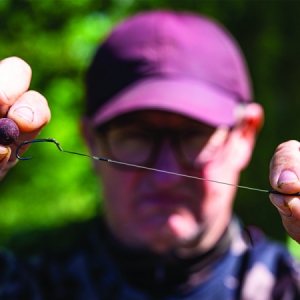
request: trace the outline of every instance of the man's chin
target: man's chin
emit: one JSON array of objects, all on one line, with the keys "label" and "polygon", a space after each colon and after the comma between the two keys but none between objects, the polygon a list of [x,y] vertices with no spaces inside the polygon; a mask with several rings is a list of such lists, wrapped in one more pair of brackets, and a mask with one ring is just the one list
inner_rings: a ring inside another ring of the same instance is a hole
[{"label": "man's chin", "polygon": [[189,218],[185,218],[180,215],[175,214],[170,216],[158,217],[142,225],[138,230],[140,231],[141,237],[146,243],[154,252],[161,253],[165,253],[177,248],[185,247],[189,247],[198,243],[200,237],[204,231],[204,227],[198,225],[193,219]]}]

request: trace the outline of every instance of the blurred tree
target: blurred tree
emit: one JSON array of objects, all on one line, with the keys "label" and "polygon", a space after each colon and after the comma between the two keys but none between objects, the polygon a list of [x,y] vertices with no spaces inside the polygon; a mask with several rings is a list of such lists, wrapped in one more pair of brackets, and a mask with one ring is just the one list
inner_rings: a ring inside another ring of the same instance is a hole
[{"label": "blurred tree", "polygon": [[[256,187],[268,189],[268,168],[270,158],[276,146],[287,139],[299,138],[296,125],[300,103],[298,99],[300,72],[298,65],[298,55],[300,51],[299,27],[300,2],[296,1],[209,0],[204,1],[198,0],[97,0],[0,0],[0,59],[14,55],[21,57],[29,63],[33,70],[33,78],[31,88],[37,90],[46,96],[52,111],[52,121],[40,136],[57,138],[65,149],[87,152],[78,133],[79,122],[84,94],[83,83],[83,76],[96,47],[117,21],[130,14],[146,9],[167,8],[192,11],[206,14],[218,20],[226,26],[238,40],[248,61],[256,99],[265,107],[266,120],[264,128],[260,134],[251,164],[241,177],[241,184]],[[56,228],[74,221],[81,221],[91,218],[100,208],[98,200],[101,195],[90,168],[90,163],[88,159],[58,152],[56,148],[50,145],[34,145],[29,152],[35,156],[34,160],[27,162],[20,162],[1,183],[0,216],[0,242],[7,245],[14,236],[20,237],[26,231]],[[235,206],[236,211],[241,217],[246,225],[256,225],[262,228],[270,237],[284,241],[286,236],[276,209],[270,203],[266,194],[239,189]]]}]

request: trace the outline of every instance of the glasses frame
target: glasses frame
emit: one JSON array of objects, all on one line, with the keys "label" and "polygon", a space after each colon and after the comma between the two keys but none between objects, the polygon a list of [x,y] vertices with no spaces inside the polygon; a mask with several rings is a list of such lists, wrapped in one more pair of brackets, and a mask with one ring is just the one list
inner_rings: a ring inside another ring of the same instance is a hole
[{"label": "glasses frame", "polygon": [[[150,152],[148,160],[138,164],[149,168],[153,166],[157,160],[164,142],[168,140],[175,156],[180,166],[187,170],[194,170],[199,169],[199,166],[195,163],[190,162],[185,159],[185,155],[181,149],[178,137],[179,129],[159,128],[155,129],[150,123],[144,122],[136,122],[138,126],[150,131],[154,133],[155,139],[154,147],[152,147],[152,151]],[[109,123],[96,128],[95,129],[95,134],[103,141],[104,149],[107,157],[113,160],[117,161],[126,162],[121,160],[117,157],[115,157],[109,143],[108,136],[109,131],[114,127],[118,126],[122,126],[122,122],[113,123]],[[129,166],[115,164],[114,167],[123,170],[128,170]],[[227,142],[228,137],[234,126],[228,128],[228,133],[222,144],[223,145]],[[215,129],[208,140],[208,142],[210,141],[212,136],[216,133],[219,127],[207,126]],[[205,146],[199,151],[202,152]]]}]

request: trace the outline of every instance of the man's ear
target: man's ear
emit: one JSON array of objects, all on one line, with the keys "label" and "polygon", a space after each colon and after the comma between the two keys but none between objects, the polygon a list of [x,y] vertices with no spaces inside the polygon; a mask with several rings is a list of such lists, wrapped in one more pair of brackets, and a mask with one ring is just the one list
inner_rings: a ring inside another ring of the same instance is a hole
[{"label": "man's ear", "polygon": [[241,122],[243,125],[243,122],[253,127],[257,133],[259,132],[263,125],[264,118],[264,114],[262,106],[260,104],[253,102],[254,103],[250,103],[244,107],[244,113]]},{"label": "man's ear", "polygon": [[[264,117],[263,108],[257,103],[250,103],[244,107],[244,110],[240,120],[234,129],[233,128],[235,138],[234,140],[236,152],[235,155],[236,160],[240,162],[240,170],[244,169],[248,164],[251,158],[252,154],[258,134],[263,125]],[[237,160],[237,158],[238,157],[241,159]]]}]

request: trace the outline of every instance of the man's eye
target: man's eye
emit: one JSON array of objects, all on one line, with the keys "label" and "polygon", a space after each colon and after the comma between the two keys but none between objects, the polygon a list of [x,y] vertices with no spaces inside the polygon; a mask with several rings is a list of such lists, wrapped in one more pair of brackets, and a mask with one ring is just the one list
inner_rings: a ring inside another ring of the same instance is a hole
[{"label": "man's eye", "polygon": [[125,135],[135,137],[142,137],[147,135],[146,132],[138,131],[128,131],[126,132],[125,130]]},{"label": "man's eye", "polygon": [[133,139],[147,139],[149,136],[149,134],[145,131],[130,130],[126,131],[126,130],[121,133],[121,134],[124,138]]}]

